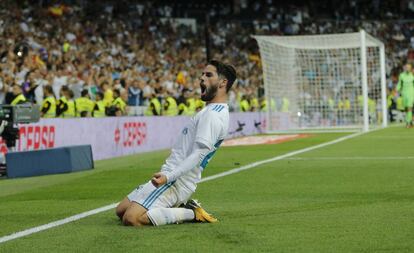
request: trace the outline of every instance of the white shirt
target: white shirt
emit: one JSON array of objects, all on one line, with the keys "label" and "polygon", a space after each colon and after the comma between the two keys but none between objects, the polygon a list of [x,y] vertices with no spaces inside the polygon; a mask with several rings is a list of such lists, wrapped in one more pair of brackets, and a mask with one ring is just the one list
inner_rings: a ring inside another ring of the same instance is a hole
[{"label": "white shirt", "polygon": [[60,98],[60,90],[62,86],[67,85],[68,81],[68,77],[66,76],[55,76],[53,80],[52,86],[54,94],[55,94],[56,98]]},{"label": "white shirt", "polygon": [[[171,151],[171,154],[162,167],[161,172],[166,175],[169,181],[177,181],[179,185],[183,185],[189,191],[194,192],[197,184],[201,178],[201,173],[206,167],[208,163],[228,133],[229,121],[229,114],[228,105],[223,103],[213,103],[208,105],[195,115],[181,132]],[[209,151],[201,156],[194,156],[194,152],[200,145]]]}]

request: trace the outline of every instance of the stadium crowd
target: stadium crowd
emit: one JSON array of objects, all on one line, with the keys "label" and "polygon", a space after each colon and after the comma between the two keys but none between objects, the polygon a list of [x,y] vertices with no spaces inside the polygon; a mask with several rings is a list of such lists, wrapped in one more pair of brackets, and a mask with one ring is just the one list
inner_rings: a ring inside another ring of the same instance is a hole
[{"label": "stadium crowd", "polygon": [[[284,35],[322,34],[348,32],[355,32],[361,28],[386,43],[388,88],[393,101],[397,101],[399,95],[394,91],[404,61],[414,61],[414,25],[403,20],[412,18],[414,11],[414,1],[401,1],[397,10],[391,1],[372,0],[368,1],[322,1],[318,3],[304,3],[299,0],[297,5],[278,5],[271,0],[259,1],[238,0],[232,1],[213,1],[209,5],[182,1],[178,3],[142,1],[132,4],[125,1],[100,1],[96,2],[80,1],[61,1],[67,4],[57,4],[53,1],[14,1],[6,0],[0,2],[0,103],[15,104],[27,101],[41,105],[43,117],[63,117],[88,116],[101,117],[107,115],[117,116],[134,114],[133,108],[146,106],[145,115],[191,115],[204,106],[199,97],[199,89],[197,83],[200,68],[205,61],[205,12],[210,18],[208,30],[211,47],[211,57],[234,64],[238,71],[238,81],[229,96],[230,111],[251,111],[266,110],[267,105],[263,99],[263,84],[258,47],[251,34]],[[197,17],[197,26],[179,25],[171,21],[170,17]],[[284,106],[277,101],[275,106],[280,109]]]}]

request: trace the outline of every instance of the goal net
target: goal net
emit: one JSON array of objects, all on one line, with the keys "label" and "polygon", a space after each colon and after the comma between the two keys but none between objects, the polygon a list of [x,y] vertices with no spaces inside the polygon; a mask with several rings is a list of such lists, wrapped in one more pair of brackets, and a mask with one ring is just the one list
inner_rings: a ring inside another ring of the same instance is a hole
[{"label": "goal net", "polygon": [[347,129],[352,128],[368,131],[370,127],[387,125],[387,116],[385,82],[385,59],[383,43],[362,30],[356,33],[302,36],[252,36],[257,40],[260,50],[265,90],[265,97],[261,99],[266,102],[265,110],[266,116],[266,127],[268,132],[305,129]]}]

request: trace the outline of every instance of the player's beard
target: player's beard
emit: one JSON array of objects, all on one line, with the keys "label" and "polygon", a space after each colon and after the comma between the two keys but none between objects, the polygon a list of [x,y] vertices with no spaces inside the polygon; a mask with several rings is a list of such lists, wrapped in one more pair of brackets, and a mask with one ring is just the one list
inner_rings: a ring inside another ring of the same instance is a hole
[{"label": "player's beard", "polygon": [[213,84],[209,87],[205,86],[202,82],[201,87],[202,92],[201,96],[201,100],[207,102],[213,100],[217,93],[218,88],[218,84]]}]

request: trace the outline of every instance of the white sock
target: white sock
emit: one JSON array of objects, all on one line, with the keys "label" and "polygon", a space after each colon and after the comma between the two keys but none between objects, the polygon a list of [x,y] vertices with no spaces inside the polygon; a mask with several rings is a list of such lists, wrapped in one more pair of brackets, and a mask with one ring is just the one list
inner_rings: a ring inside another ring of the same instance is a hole
[{"label": "white sock", "polygon": [[157,226],[169,224],[176,224],[181,223],[185,221],[190,221],[194,219],[194,214],[193,210],[184,208],[155,208],[148,211],[147,210],[147,215],[151,221],[154,226]]}]

